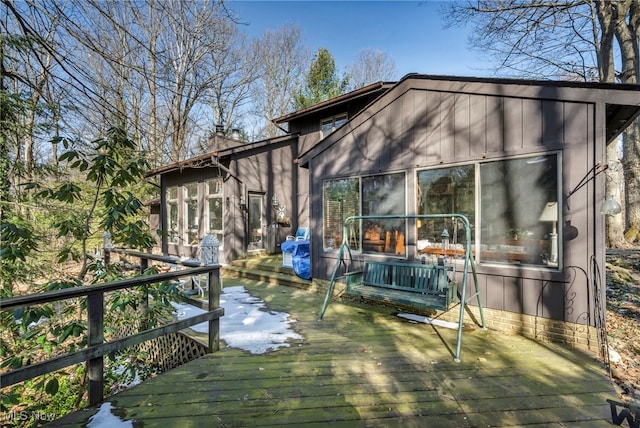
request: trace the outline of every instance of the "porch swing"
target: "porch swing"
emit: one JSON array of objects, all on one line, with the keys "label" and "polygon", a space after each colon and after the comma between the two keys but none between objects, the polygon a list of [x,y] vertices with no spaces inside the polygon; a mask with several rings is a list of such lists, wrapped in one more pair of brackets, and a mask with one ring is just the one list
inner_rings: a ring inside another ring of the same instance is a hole
[{"label": "porch swing", "polygon": [[[322,320],[330,299],[336,280],[341,279],[346,282],[346,293],[371,299],[402,304],[447,312],[457,306],[459,309],[457,343],[454,361],[460,362],[461,344],[465,307],[471,299],[476,298],[480,315],[482,328],[486,328],[473,255],[471,249],[471,227],[467,218],[460,214],[426,214],[416,215],[351,216],[344,221],[342,242],[338,251],[336,261],[319,316],[318,321]],[[404,262],[397,260],[370,260],[362,253],[359,267],[355,269],[355,263],[352,252],[353,233],[356,223],[365,220],[399,220],[415,219],[449,219],[458,220],[464,225],[465,239],[463,257],[462,281],[459,288],[456,279],[455,262],[448,264],[444,260],[448,254],[456,255],[455,249],[443,248],[444,258],[433,264]],[[472,273],[475,293],[466,297],[469,267]],[[344,265],[344,275],[338,276],[340,265]],[[453,279],[449,278],[451,272]]]}]

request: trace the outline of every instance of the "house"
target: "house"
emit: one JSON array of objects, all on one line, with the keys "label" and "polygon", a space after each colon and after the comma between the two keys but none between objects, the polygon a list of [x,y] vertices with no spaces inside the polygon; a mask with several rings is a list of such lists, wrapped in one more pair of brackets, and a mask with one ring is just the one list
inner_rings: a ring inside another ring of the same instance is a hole
[{"label": "house", "polygon": [[[577,337],[586,327],[596,323],[597,297],[604,302],[605,266],[605,221],[599,210],[604,200],[606,147],[638,114],[640,106],[640,87],[632,86],[408,75],[333,133],[299,157],[299,164],[309,170],[311,247],[314,279],[328,279],[335,266],[336,245],[342,238],[340,220],[349,215],[464,214],[472,224],[472,243],[482,300],[491,325],[536,337],[574,341],[591,340],[592,336]],[[363,257],[428,261],[440,252],[444,234],[450,246],[460,245],[464,237],[458,225],[450,220],[430,221],[419,220],[370,220],[348,232]]]},{"label": "house", "polygon": [[[202,233],[215,233],[222,238],[225,262],[262,248],[276,249],[275,245],[302,224],[311,229],[311,263],[314,282],[328,281],[336,264],[337,248],[344,241],[343,220],[353,215],[465,214],[472,225],[472,244],[483,303],[491,326],[541,338],[586,343],[593,340],[593,327],[598,321],[597,297],[604,298],[604,218],[599,212],[605,194],[606,145],[617,137],[640,112],[640,87],[634,86],[568,82],[435,76],[410,74],[396,83],[379,83],[274,120],[278,125],[288,124],[289,135],[277,139],[224,148],[153,172],[161,176],[164,237],[162,251],[177,254],[192,253]],[[446,244],[456,249],[465,237],[458,223],[447,218],[436,221],[409,218],[370,220],[352,224],[347,237],[357,257],[430,263]],[[459,265],[454,256],[448,263]]]},{"label": "house", "polygon": [[159,244],[162,253],[197,259],[200,241],[207,233],[217,236],[220,242],[220,262],[227,263],[251,253],[278,251],[278,245],[289,235],[293,235],[299,226],[309,226],[308,170],[298,167],[297,160],[301,153],[309,149],[393,85],[389,83],[376,83],[275,120],[276,123],[289,123],[288,135],[276,138],[248,143],[215,134],[211,137],[208,153],[158,168],[150,172],[148,176],[158,176],[160,181],[160,199],[151,207],[152,217],[150,223],[159,225],[162,232]]}]

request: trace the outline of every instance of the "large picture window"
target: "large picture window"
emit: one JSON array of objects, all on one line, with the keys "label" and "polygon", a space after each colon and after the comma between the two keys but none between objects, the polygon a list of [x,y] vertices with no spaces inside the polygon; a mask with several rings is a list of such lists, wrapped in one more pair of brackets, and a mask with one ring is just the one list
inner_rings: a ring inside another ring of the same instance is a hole
[{"label": "large picture window", "polygon": [[[557,153],[548,155],[509,159],[460,166],[418,171],[417,176],[417,214],[462,214],[467,216],[474,230],[471,236],[476,256],[479,261],[557,267],[560,252],[557,226],[560,207],[558,203],[559,185],[559,162]],[[418,251],[424,254],[437,253],[442,247],[443,235],[447,234],[451,249],[461,251],[465,239],[464,231],[459,222],[447,218],[434,220],[416,220]]]},{"label": "large picture window", "polygon": [[[352,178],[329,180],[325,181],[323,186],[324,194],[324,247],[327,252],[337,249],[343,242],[343,229],[345,219],[351,216],[373,216],[406,215],[406,179],[404,173],[394,173]],[[367,219],[360,222],[349,223],[347,230],[347,236],[351,250],[360,250],[367,253],[375,253],[397,255],[405,255],[406,223],[404,219]]]},{"label": "large picture window", "polygon": [[[401,173],[389,174],[362,177],[362,216],[370,216],[406,215],[406,207],[405,174]],[[405,255],[406,220],[402,219],[372,219],[363,221],[362,228],[363,232],[362,247],[363,252],[392,254],[397,255]]]},{"label": "large picture window", "polygon": [[[470,165],[460,166],[430,170],[419,171],[417,175],[417,214],[461,214],[466,216],[472,225],[475,220],[475,165]],[[418,245],[419,250],[433,246],[440,247],[443,233],[448,236],[453,248],[460,248],[464,244],[465,232],[459,221],[455,221],[449,218],[441,219],[420,219],[416,221]]]},{"label": "large picture window", "polygon": [[[328,180],[324,182],[323,190],[324,196],[324,248],[328,251],[335,250],[341,246],[343,238],[343,227],[345,219],[351,216],[355,216],[360,215],[360,206],[359,179],[355,178],[348,178],[344,179]],[[359,230],[357,231],[352,227],[349,234],[350,244],[359,250]]]},{"label": "large picture window", "polygon": [[557,224],[558,218],[558,164],[556,155],[548,155],[521,159],[512,159],[480,164],[480,177],[481,211],[480,224],[481,256],[483,260],[502,261],[513,263],[520,263],[557,266],[558,256]]}]

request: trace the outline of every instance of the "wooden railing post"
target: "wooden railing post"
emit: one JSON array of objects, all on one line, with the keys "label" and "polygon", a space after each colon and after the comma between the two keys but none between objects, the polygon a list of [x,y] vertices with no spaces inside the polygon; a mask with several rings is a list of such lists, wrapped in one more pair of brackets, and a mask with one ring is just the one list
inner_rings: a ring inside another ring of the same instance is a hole
[{"label": "wooden railing post", "polygon": [[149,259],[144,257],[145,256],[141,256],[140,259],[140,274],[142,275],[148,269],[149,265]]},{"label": "wooden railing post", "polygon": [[[209,291],[208,302],[208,310],[211,311],[217,308],[219,308],[220,304],[221,284],[220,279],[220,267],[208,273],[208,287]],[[220,322],[218,318],[209,321],[209,341],[208,345],[209,349],[208,352],[211,353],[219,351],[220,343]]]},{"label": "wooden railing post", "polygon": [[[142,315],[143,324],[141,326],[141,330],[145,330],[149,328],[149,286],[144,284],[143,288],[144,296],[140,308]],[[140,275],[144,275],[149,266],[149,259],[142,255],[140,258]]]},{"label": "wooden railing post", "polygon": [[[104,328],[103,324],[104,318],[104,292],[91,293],[87,296],[88,332],[88,346],[101,345],[104,340]],[[87,364],[88,384],[88,401],[89,406],[93,406],[103,401],[104,381],[103,377],[104,365],[104,361],[102,356],[90,359]]]}]

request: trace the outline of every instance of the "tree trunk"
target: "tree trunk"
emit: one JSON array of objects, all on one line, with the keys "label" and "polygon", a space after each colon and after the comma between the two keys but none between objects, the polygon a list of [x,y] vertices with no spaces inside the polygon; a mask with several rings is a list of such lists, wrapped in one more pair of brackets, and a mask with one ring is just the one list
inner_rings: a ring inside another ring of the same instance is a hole
[{"label": "tree trunk", "polygon": [[[640,186],[640,120],[636,120],[625,132],[623,136],[623,157],[622,162],[624,175],[625,195],[625,238],[630,242],[638,242],[638,229],[640,225],[640,197],[638,193]],[[639,33],[638,23],[640,19],[640,11],[637,0],[621,2],[611,2],[617,13],[615,32],[619,47],[622,61],[622,69],[620,77],[621,82],[627,84],[638,84],[638,75],[640,65],[638,55],[638,41],[637,37]]]},{"label": "tree trunk", "polygon": [[[607,148],[607,155],[608,163],[611,167],[606,170],[606,198],[612,198],[617,201],[621,201],[622,175],[621,169],[612,165],[618,165],[618,150],[616,142],[611,142]],[[620,215],[606,216],[606,244],[608,248],[623,248],[625,245],[623,216]],[[596,201],[597,204],[600,204],[604,201]]]},{"label": "tree trunk", "polygon": [[623,165],[625,188],[625,217],[626,221],[625,238],[632,243],[636,243],[640,241],[640,180],[640,119],[637,119],[632,126],[628,128],[624,135],[623,142]]}]

